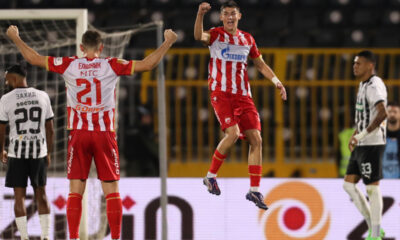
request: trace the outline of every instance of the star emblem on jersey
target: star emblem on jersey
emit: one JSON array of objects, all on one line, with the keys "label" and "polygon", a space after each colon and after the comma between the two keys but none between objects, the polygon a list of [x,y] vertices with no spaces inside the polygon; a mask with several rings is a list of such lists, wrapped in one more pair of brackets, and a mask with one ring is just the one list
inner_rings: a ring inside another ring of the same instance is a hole
[{"label": "star emblem on jersey", "polygon": [[217,97],[215,95],[213,98],[213,101],[217,101]]},{"label": "star emblem on jersey", "polygon": [[231,118],[229,117],[227,118],[225,118],[225,123],[228,124],[231,122]]}]

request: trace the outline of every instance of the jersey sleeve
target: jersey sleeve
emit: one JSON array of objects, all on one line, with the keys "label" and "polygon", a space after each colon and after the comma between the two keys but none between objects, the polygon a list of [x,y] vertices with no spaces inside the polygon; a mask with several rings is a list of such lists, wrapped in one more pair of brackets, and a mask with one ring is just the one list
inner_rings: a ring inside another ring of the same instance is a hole
[{"label": "jersey sleeve", "polygon": [[210,36],[210,40],[209,45],[213,45],[211,44],[217,39],[219,35],[218,30],[217,28],[211,28],[209,31]]},{"label": "jersey sleeve", "polygon": [[251,45],[250,52],[249,54],[250,58],[254,59],[259,57],[261,54],[259,50],[253,37],[251,35],[250,37],[251,41]]},{"label": "jersey sleeve", "polygon": [[115,58],[111,58],[110,60],[109,58],[109,63],[114,72],[119,76],[124,75],[133,75],[134,71],[135,63],[135,61],[129,61],[122,59]]},{"label": "jersey sleeve", "polygon": [[52,119],[54,118],[54,114],[52,108],[50,98],[47,93],[45,93],[46,99],[46,114],[45,119],[48,120]]},{"label": "jersey sleeve", "polygon": [[373,106],[374,106],[380,102],[385,101],[387,98],[387,93],[385,85],[384,86],[383,82],[374,82],[367,90],[367,99],[369,103]]},{"label": "jersey sleeve", "polygon": [[47,56],[46,67],[47,71],[53,72],[61,74],[65,74],[64,73],[71,63],[73,61],[77,58],[75,57],[59,57]]},{"label": "jersey sleeve", "polygon": [[5,108],[6,106],[4,100],[4,98],[1,98],[0,101],[0,123],[7,124],[9,120],[8,115]]}]

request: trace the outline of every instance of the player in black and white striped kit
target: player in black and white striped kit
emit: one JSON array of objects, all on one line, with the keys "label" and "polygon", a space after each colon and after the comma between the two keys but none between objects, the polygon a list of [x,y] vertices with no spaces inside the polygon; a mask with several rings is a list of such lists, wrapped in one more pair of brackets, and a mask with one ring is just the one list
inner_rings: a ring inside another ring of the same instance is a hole
[{"label": "player in black and white striped kit", "polygon": [[[15,200],[14,209],[17,227],[23,240],[28,239],[26,209],[24,203],[28,178],[34,190],[36,203],[37,201],[40,223],[42,232],[41,239],[49,239],[50,219],[50,210],[46,195],[45,188],[47,176],[47,168],[50,164],[50,152],[52,151],[53,139],[53,113],[49,97],[45,92],[27,86],[26,71],[19,65],[14,65],[6,71],[5,81],[12,90],[0,98],[0,150],[2,162],[8,165],[6,177],[6,186],[14,189]],[[4,143],[7,123],[9,126],[9,143],[8,152],[4,151]]]},{"label": "player in black and white striped kit", "polygon": [[[353,71],[356,79],[360,81],[357,97],[356,105],[355,118],[356,129],[349,143],[349,147],[352,152],[345,177],[343,186],[345,190],[350,196],[358,209],[364,217],[368,225],[369,229],[367,240],[381,240],[385,234],[380,225],[382,216],[383,201],[379,186],[379,180],[382,179],[382,160],[386,142],[386,121],[387,113],[386,109],[387,99],[387,92],[386,87],[381,78],[375,75],[375,70],[376,60],[374,54],[369,51],[362,51],[356,55],[353,67]],[[369,198],[369,205],[365,196],[356,185],[361,178],[366,187]]]}]

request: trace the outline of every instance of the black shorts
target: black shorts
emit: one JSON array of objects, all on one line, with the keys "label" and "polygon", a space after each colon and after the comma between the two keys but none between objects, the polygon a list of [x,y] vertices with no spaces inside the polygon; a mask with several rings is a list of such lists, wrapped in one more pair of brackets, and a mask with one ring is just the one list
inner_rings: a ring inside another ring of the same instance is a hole
[{"label": "black shorts", "polygon": [[8,157],[8,166],[6,176],[5,186],[11,188],[18,187],[27,188],[28,178],[29,177],[32,187],[40,187],[46,185],[47,173],[47,159],[46,157],[35,159],[16,158]]},{"label": "black shorts", "polygon": [[357,146],[353,151],[350,158],[346,173],[348,175],[357,175],[362,177],[364,184],[369,184],[378,181],[382,178],[382,162],[383,154],[385,150],[385,145],[374,145],[370,146]]}]

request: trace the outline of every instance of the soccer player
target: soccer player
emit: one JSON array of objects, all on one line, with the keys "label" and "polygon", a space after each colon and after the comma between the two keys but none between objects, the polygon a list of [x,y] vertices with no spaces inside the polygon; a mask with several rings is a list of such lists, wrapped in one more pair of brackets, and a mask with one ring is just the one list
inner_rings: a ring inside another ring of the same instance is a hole
[{"label": "soccer player", "polygon": [[395,102],[389,102],[387,106],[388,117],[387,118],[388,125],[387,126],[387,130],[386,147],[384,152],[382,166],[383,164],[383,178],[392,178],[396,179],[400,178],[400,159],[399,155],[400,153],[399,149],[400,143],[400,105]]},{"label": "soccer player", "polygon": [[[380,227],[382,214],[383,202],[378,180],[382,179],[382,159],[385,148],[386,140],[386,120],[387,114],[386,110],[387,96],[387,90],[381,78],[375,75],[375,71],[376,59],[373,53],[369,51],[362,51],[355,56],[353,67],[353,72],[356,78],[360,82],[357,96],[355,116],[356,129],[349,143],[349,148],[352,153],[349,162],[343,184],[344,189],[350,196],[357,208],[364,217],[368,225],[369,233],[367,240],[380,239],[384,236],[384,232]],[[356,185],[361,178],[366,187],[369,198],[369,205],[364,195]]]},{"label": "soccer player", "polygon": [[[11,91],[1,97],[0,102],[0,153],[2,153],[2,162],[8,165],[6,176],[6,187],[14,188],[14,195],[15,201],[14,205],[15,221],[22,240],[29,239],[27,228],[27,220],[25,204],[26,190],[28,177],[34,190],[35,200],[38,207],[39,217],[41,228],[41,239],[49,239],[50,221],[50,210],[46,195],[45,189],[47,176],[47,169],[51,161],[50,153],[52,152],[53,142],[53,113],[49,97],[44,91],[38,90],[27,85],[25,70],[19,65],[15,65],[6,70],[5,80]],[[4,151],[4,142],[7,124],[9,124],[9,143],[8,152]]]},{"label": "soccer player", "polygon": [[115,92],[118,75],[131,75],[135,72],[139,72],[153,70],[176,40],[178,36],[171,30],[165,30],[164,34],[165,40],[162,45],[151,54],[142,60],[138,61],[113,58],[100,58],[103,46],[100,34],[95,31],[86,31],[82,37],[82,43],[80,47],[84,54],[84,58],[70,57],[60,57],[42,56],[23,42],[20,38],[17,26],[10,26],[6,33],[16,45],[26,60],[33,65],[39,66],[62,75],[66,83],[67,91],[67,105],[68,119],[67,128],[71,130],[68,145],[67,168],[68,178],[70,182],[70,191],[67,203],[67,217],[70,239],[79,239],[79,229],[82,207],[81,202],[92,159],[95,161],[98,177],[101,181],[107,204],[107,215],[112,239],[119,239],[120,235],[122,216],[122,205],[118,188],[118,181],[120,177],[119,157],[115,131]]},{"label": "soccer player", "polygon": [[223,26],[213,28],[208,31],[203,31],[203,20],[204,16],[211,8],[210,4],[206,2],[200,3],[194,27],[194,38],[204,44],[208,45],[210,51],[209,74],[208,78],[211,102],[218,120],[225,135],[218,145],[212,158],[211,165],[207,174],[203,181],[211,194],[220,195],[221,192],[216,181],[217,172],[225,159],[230,148],[232,147],[239,137],[248,139],[250,147],[248,158],[248,169],[250,177],[250,190],[246,195],[246,199],[254,202],[259,208],[268,209],[259,190],[259,186],[262,172],[262,149],[261,126],[259,116],[252,99],[247,71],[247,58],[250,57],[253,61],[256,68],[267,78],[271,80],[279,91],[282,99],[286,101],[286,90],[274,73],[264,61],[256,45],[254,38],[248,33],[238,29],[238,23],[241,18],[240,8],[234,1],[228,1],[221,6],[220,12],[220,16]]}]

